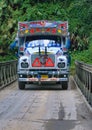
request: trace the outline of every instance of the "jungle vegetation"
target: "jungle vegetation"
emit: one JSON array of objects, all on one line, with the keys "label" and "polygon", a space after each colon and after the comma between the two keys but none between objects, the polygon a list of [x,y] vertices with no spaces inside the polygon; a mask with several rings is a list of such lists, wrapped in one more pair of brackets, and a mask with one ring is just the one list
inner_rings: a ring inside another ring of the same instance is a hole
[{"label": "jungle vegetation", "polygon": [[71,53],[72,59],[72,65],[74,65],[74,61],[77,60],[81,60],[87,63],[92,63],[92,0],[0,0],[0,51],[1,55],[2,53],[5,55],[1,56],[0,57],[0,61],[13,59],[15,58],[14,53],[15,49],[12,53],[9,49],[9,46],[14,40],[16,36],[18,26],[18,22],[20,21],[47,20],[55,20],[68,21],[69,23],[69,28],[71,43],[71,47],[69,51]]}]

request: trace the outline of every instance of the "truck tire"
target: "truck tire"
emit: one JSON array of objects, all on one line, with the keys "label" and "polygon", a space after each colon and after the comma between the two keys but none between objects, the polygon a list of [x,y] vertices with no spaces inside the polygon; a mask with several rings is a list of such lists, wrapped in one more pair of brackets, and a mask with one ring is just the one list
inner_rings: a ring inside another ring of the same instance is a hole
[{"label": "truck tire", "polygon": [[67,90],[68,88],[68,82],[66,81],[64,81],[61,83],[62,87],[63,90]]},{"label": "truck tire", "polygon": [[21,82],[19,81],[18,83],[19,89],[24,90],[25,88],[25,82]]}]

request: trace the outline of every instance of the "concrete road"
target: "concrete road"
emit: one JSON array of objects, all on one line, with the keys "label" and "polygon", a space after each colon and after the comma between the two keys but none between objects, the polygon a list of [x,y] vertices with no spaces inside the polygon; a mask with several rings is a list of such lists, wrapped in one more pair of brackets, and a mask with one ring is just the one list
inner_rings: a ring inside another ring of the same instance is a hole
[{"label": "concrete road", "polygon": [[[72,79],[71,77],[70,79],[69,86],[68,90],[56,90],[57,85],[48,85],[48,89],[46,85],[42,85],[38,90],[38,85],[26,86],[29,87],[25,90],[19,90],[18,87],[17,82],[14,83],[8,87],[0,91],[0,130],[92,130],[92,114],[87,107],[83,99],[82,95],[78,92]],[[53,87],[54,89],[51,88]]]}]

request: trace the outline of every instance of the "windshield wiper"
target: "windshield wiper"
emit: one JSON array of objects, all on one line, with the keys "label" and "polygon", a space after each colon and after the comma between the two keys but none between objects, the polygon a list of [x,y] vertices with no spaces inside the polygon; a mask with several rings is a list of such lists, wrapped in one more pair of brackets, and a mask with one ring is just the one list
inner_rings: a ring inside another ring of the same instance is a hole
[{"label": "windshield wiper", "polygon": [[40,44],[38,48],[39,48],[39,56],[41,56],[41,53]]}]

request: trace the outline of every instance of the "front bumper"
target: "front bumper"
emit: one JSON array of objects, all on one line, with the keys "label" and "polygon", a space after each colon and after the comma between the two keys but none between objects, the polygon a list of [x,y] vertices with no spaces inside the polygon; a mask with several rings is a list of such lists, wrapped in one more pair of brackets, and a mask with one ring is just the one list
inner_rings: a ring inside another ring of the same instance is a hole
[{"label": "front bumper", "polygon": [[51,77],[53,78],[39,78],[41,79],[37,78],[19,78],[18,80],[22,82],[31,82],[29,83],[34,82],[40,82],[38,81],[43,82],[55,82],[68,81],[68,78],[57,78]]},{"label": "front bumper", "polygon": [[68,81],[69,79],[69,72],[67,71],[48,71],[50,72],[46,71],[37,72],[39,71],[33,73],[31,72],[18,72],[18,80],[22,82],[30,82],[28,83],[35,82],[55,82]]}]

